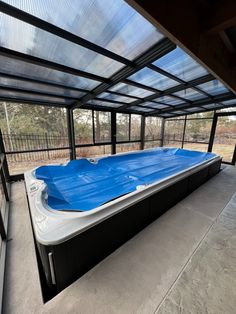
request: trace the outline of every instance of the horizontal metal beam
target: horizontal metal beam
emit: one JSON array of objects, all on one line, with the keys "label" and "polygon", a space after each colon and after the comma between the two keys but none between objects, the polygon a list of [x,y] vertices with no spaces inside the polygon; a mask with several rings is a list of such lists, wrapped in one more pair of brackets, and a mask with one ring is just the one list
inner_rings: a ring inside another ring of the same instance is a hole
[{"label": "horizontal metal beam", "polygon": [[[176,92],[184,90],[188,88],[191,88],[204,83],[205,83],[215,79],[214,78],[211,74],[207,74],[209,75],[206,75],[197,79],[195,79],[184,84],[182,84],[175,86],[163,91],[158,91],[158,92],[151,95],[143,98],[143,100],[138,100],[134,102],[128,104],[123,108],[122,109],[128,108],[130,106],[135,106],[142,103],[152,101],[157,98],[160,97],[164,96],[168,96],[181,99],[181,97],[180,97],[173,95],[172,94]],[[182,100],[187,103],[193,103],[190,101],[182,98]],[[158,100],[155,100],[155,102],[159,103]],[[162,104],[166,105],[165,103]]]},{"label": "horizontal metal beam", "polygon": [[121,81],[123,83],[134,86],[135,87],[147,90],[155,93],[156,91],[156,93],[160,90],[155,89],[155,88],[148,86],[142,84],[128,79],[125,79]]},{"label": "horizontal metal beam", "polygon": [[[165,71],[158,67],[152,64],[151,65],[147,66],[151,69],[163,75],[164,75],[169,78],[186,86],[186,84],[188,84],[189,83],[185,81],[170,73]],[[208,97],[211,98],[211,95],[204,91],[196,87],[193,87],[196,91],[202,94],[203,94]]]},{"label": "horizontal metal beam", "polygon": [[65,108],[69,105],[67,104],[55,102],[51,102],[50,100],[50,103],[45,101],[41,101],[31,100],[24,98],[19,98],[19,96],[16,100],[16,98],[7,96],[7,97],[0,96],[0,100],[3,101],[15,103],[22,103],[32,105],[39,105],[53,107]]},{"label": "horizontal metal beam", "polygon": [[10,58],[19,60],[32,64],[51,69],[81,77],[87,78],[93,80],[103,82],[110,83],[110,80],[97,75],[73,68],[57,63],[40,58],[26,54],[13,50],[4,47],[0,47],[0,55]]},{"label": "horizontal metal beam", "polygon": [[141,97],[130,95],[118,92],[108,90],[107,93],[109,93],[114,95],[121,96],[133,99],[143,99]]},{"label": "horizontal metal beam", "polygon": [[[109,78],[110,82],[101,84],[92,91],[93,95],[85,95],[82,99],[82,103],[85,103],[92,99],[101,93],[107,90],[111,87],[120,82],[123,81],[128,78],[128,77],[149,64],[154,61],[171,51],[177,46],[168,39],[166,37],[159,42],[143,54],[135,59],[134,61],[135,65],[135,68],[128,66],[126,66],[116,73]],[[77,104],[74,105],[77,106]]]},{"label": "horizontal metal beam", "polygon": [[4,2],[0,0],[0,12],[4,13],[17,19],[27,23],[43,30],[57,36],[75,44],[82,46],[88,49],[112,59],[119,62],[130,66],[134,66],[133,62],[117,54],[78,36],[48,22],[39,18],[19,9]]},{"label": "horizontal metal beam", "polygon": [[78,101],[78,99],[74,97],[61,95],[44,92],[31,90],[22,88],[12,87],[7,86],[0,84],[0,94],[2,90],[4,90],[14,92],[18,92],[27,94],[38,95],[40,98],[40,96],[44,96],[48,97],[57,98],[66,99],[74,101]]},{"label": "horizontal metal beam", "polygon": [[153,64],[151,64],[147,67],[150,69],[156,72],[169,78],[170,79],[174,80],[182,84],[183,83],[184,85],[185,81],[182,80],[168,72],[164,70],[163,70],[155,65]]},{"label": "horizontal metal beam", "polygon": [[[218,116],[228,116],[235,115],[236,117],[236,100],[235,103],[233,106],[234,107],[235,105],[235,111],[225,112],[219,112],[215,114]],[[232,105],[229,106],[232,107]]]},{"label": "horizontal metal beam", "polygon": [[[210,108],[211,109],[204,108],[204,109],[200,106],[202,106],[213,103],[217,103],[221,101],[225,101],[230,100],[235,98],[235,95],[231,93],[225,93],[225,94],[217,96],[214,96],[213,99],[209,100],[201,100],[193,102],[191,105],[186,104],[182,104],[178,105],[173,108],[169,108],[158,110],[146,115],[152,115],[161,116],[161,114],[168,113],[172,114],[173,111],[182,110],[188,109],[196,107],[201,107],[202,110],[201,111],[189,112],[184,113],[187,114],[191,114],[195,113],[206,112],[216,110],[213,108],[214,109]],[[217,110],[223,108],[233,107],[234,105],[230,104],[232,105],[222,105],[222,107],[216,108]],[[173,116],[177,116],[182,114],[174,114],[173,112]],[[236,102],[235,100],[235,104],[236,106]]]},{"label": "horizontal metal beam", "polygon": [[187,104],[182,104],[178,105],[173,108],[170,108],[162,109],[158,112],[160,113],[165,113],[179,110],[186,109],[203,106],[206,105],[213,103],[230,100],[235,98],[235,95],[232,93],[225,93],[225,94],[214,96],[213,95],[212,99],[205,99],[201,100],[193,101],[191,105]]},{"label": "horizontal metal beam", "polygon": [[98,101],[112,103],[116,104],[120,104],[121,106],[127,103],[119,101],[114,100],[110,100],[105,98],[99,98],[97,97],[92,100],[97,100]]},{"label": "horizontal metal beam", "polygon": [[73,87],[73,86],[64,85],[59,83],[48,82],[43,80],[33,78],[22,76],[17,75],[13,74],[5,73],[0,71],[0,79],[3,78],[5,78],[19,81],[20,82],[28,82],[32,84],[38,84],[45,85],[45,87],[54,87],[68,90],[82,92],[83,92],[87,93],[91,91],[85,89]]},{"label": "horizontal metal beam", "polygon": [[87,104],[83,104],[81,107],[75,108],[74,107],[74,111],[76,109],[83,109],[94,110],[106,112],[110,112],[125,113],[125,114],[132,113],[140,115],[144,115],[144,112],[139,112],[134,110],[130,110],[128,111],[120,109],[120,106],[119,108],[103,107],[105,106],[94,105],[90,103],[85,103]]}]

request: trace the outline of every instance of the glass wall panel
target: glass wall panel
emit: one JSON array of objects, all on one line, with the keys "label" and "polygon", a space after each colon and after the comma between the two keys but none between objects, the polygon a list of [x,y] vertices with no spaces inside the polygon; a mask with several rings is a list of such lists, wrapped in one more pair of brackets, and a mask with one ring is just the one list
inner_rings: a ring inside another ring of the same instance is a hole
[{"label": "glass wall panel", "polygon": [[131,114],[130,124],[131,122],[130,129],[130,139],[131,141],[136,140],[140,140],[141,134],[141,115],[139,115]]},{"label": "glass wall panel", "polygon": [[183,146],[184,149],[199,151],[203,152],[207,152],[208,148],[208,144],[194,143],[187,143],[185,142]]},{"label": "glass wall panel", "polygon": [[94,119],[95,137],[95,141],[96,143],[103,142],[110,142],[111,140],[111,114],[110,112],[94,111]]},{"label": "glass wall panel", "polygon": [[107,155],[111,155],[111,146],[109,145],[98,145],[100,146],[82,147],[77,147],[76,150],[76,156],[77,158],[86,157],[95,157]]},{"label": "glass wall panel", "polygon": [[181,141],[170,141],[172,140],[164,142],[164,146],[167,147],[181,148],[182,146],[182,145]]},{"label": "glass wall panel", "polygon": [[129,141],[129,114],[116,113],[116,140],[117,142],[122,141]]},{"label": "glass wall panel", "polygon": [[184,128],[184,120],[166,120],[165,124],[164,137],[164,146],[166,146],[171,142],[176,140],[178,141],[182,141]]},{"label": "glass wall panel", "polygon": [[136,143],[129,143],[117,144],[116,147],[116,153],[120,153],[129,151],[133,151],[140,150],[140,143],[138,142]]},{"label": "glass wall panel", "polygon": [[209,140],[211,129],[212,123],[212,119],[196,119],[192,120],[188,119],[186,122],[185,138],[184,139],[185,141],[198,142],[208,142]]},{"label": "glass wall panel", "polygon": [[212,151],[213,152],[223,157],[223,161],[230,162],[232,162],[232,159],[236,143],[236,115],[231,115],[233,116],[219,116],[218,118],[215,135]]},{"label": "glass wall panel", "polygon": [[75,109],[73,112],[74,120],[75,140],[76,145],[87,144],[92,144],[93,142],[93,125],[92,110],[79,109]]},{"label": "glass wall panel", "polygon": [[30,153],[16,153],[12,155],[7,155],[7,160],[10,173],[12,175],[24,173],[25,171],[30,170],[43,165],[52,164],[61,164],[65,163],[69,161],[69,150],[67,149],[62,149],[64,150],[47,151],[49,152],[43,151],[36,152]]},{"label": "glass wall panel", "polygon": [[160,141],[146,141],[144,145],[144,147],[145,149],[152,148],[160,147]]},{"label": "glass wall panel", "polygon": [[[27,170],[32,169],[41,165],[49,163],[63,163],[69,160],[69,150],[65,149],[49,151],[40,151],[42,149],[47,149],[68,147],[67,119],[65,109],[58,108],[54,108],[47,106],[36,106],[25,104],[0,102],[0,123],[2,130],[5,147],[7,152],[13,152],[15,154],[7,155],[7,159],[11,176],[13,174],[21,173]],[[34,153],[16,153],[22,151],[28,151],[30,150],[40,150]]]},{"label": "glass wall panel", "polygon": [[151,117],[151,116],[145,118],[145,140],[159,140],[161,137],[161,133],[162,119],[157,117]]}]

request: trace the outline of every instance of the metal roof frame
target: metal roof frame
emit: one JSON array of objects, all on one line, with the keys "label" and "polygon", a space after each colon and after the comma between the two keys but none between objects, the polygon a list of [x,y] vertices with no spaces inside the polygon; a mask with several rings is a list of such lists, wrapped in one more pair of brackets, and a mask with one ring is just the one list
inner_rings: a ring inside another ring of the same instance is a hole
[{"label": "metal roof frame", "polygon": [[[146,116],[161,116],[168,113],[177,116],[179,114],[173,112],[180,110],[188,114],[193,114],[186,109],[199,108],[203,111],[208,111],[208,108],[201,107],[207,104],[216,103],[220,105],[219,109],[227,107],[220,102],[227,100],[236,98],[234,94],[230,92],[214,96],[198,88],[198,85],[211,81],[215,79],[213,75],[209,74],[187,82],[172,74],[160,68],[152,63],[177,47],[168,38],[164,38],[132,61],[111,51],[48,22],[4,2],[0,0],[0,12],[22,21],[42,30],[75,44],[86,48],[120,63],[125,66],[108,78],[74,68],[68,66],[3,47],[0,47],[0,55],[50,69],[80,77],[101,82],[98,86],[91,90],[84,89],[53,82],[44,81],[40,79],[0,72],[0,77],[17,80],[20,82],[28,82],[42,84],[46,87],[55,87],[63,89],[85,93],[85,95],[77,99],[76,97],[43,91],[38,91],[4,85],[0,83],[0,89],[7,90],[14,92],[22,92],[40,96],[55,97],[67,100],[71,100],[71,104],[62,104],[58,103],[59,108],[63,106],[72,109],[79,108],[77,107],[109,111],[142,114]],[[146,67],[169,79],[176,81],[178,85],[162,91],[152,87],[136,82],[130,80],[128,77]],[[153,94],[145,97],[141,97],[129,95],[115,91],[109,91],[110,88],[119,83],[123,83],[152,92]],[[205,96],[205,98],[193,101],[172,94],[190,88]],[[108,92],[112,95],[124,96],[135,100],[128,103],[112,99],[112,100],[97,97],[104,92]],[[166,96],[178,99],[183,102],[177,105],[168,104],[157,99],[162,96]],[[92,99],[122,105],[117,108],[106,106],[99,106],[91,103]],[[23,97],[18,101],[23,102],[56,106],[56,103],[37,100],[33,101]],[[151,102],[158,104],[165,105],[167,108],[160,109],[156,109],[149,105],[141,106],[146,102]],[[154,109],[150,112],[144,112],[136,111],[131,108],[136,106],[145,109]],[[8,100],[16,102],[15,98],[2,95],[0,99]]]}]

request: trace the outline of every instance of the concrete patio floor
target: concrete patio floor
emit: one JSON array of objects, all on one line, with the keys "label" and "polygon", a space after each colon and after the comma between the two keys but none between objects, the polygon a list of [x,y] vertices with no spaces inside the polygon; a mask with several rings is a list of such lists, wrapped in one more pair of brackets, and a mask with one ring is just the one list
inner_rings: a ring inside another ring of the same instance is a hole
[{"label": "concrete patio floor", "polygon": [[29,216],[23,182],[14,183],[12,187],[12,200],[9,225],[9,237],[6,267],[6,278],[4,300],[4,313],[101,313],[206,313],[235,313],[236,302],[236,196],[231,198],[236,191],[236,167],[227,166],[220,173],[183,200],[121,247],[78,280],[47,303],[43,305],[41,294]]}]

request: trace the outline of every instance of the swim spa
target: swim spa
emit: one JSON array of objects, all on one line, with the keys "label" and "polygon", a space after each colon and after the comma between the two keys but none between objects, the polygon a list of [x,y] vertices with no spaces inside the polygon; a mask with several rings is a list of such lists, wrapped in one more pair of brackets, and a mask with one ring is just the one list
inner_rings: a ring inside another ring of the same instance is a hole
[{"label": "swim spa", "polygon": [[206,181],[220,170],[221,158],[215,154],[199,152],[173,148],[159,148],[105,157],[91,160],[84,158],[72,161],[64,165],[53,165],[43,166],[25,173],[25,180],[35,240],[48,286],[55,292],[59,292],[90,269],[97,263],[183,198]]}]

